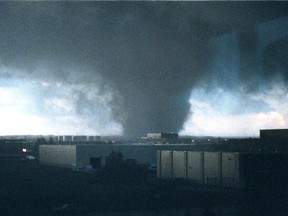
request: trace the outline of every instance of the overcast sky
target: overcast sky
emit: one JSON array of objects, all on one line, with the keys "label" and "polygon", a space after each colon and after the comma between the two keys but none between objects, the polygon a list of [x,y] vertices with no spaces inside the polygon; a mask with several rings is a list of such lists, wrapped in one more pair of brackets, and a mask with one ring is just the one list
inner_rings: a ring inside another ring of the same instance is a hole
[{"label": "overcast sky", "polygon": [[115,135],[143,136],[148,132],[179,132],[184,135],[243,136],[259,136],[259,129],[268,128],[287,128],[288,124],[287,62],[288,38],[287,2],[156,2],[0,2],[0,99],[0,135],[27,134]]}]

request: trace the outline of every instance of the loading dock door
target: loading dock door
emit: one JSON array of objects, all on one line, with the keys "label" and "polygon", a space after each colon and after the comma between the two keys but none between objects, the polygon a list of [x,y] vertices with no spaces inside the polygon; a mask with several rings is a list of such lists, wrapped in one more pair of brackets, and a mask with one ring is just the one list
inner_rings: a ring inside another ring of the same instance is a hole
[{"label": "loading dock door", "polygon": [[92,168],[96,169],[100,169],[101,167],[101,157],[91,157],[90,160],[90,164],[92,167]]}]

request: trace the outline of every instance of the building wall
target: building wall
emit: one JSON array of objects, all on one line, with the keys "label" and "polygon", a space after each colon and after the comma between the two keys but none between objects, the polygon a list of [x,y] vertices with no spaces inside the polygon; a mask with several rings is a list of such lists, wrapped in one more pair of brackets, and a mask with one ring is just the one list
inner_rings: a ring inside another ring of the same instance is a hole
[{"label": "building wall", "polygon": [[64,142],[72,142],[73,140],[73,136],[67,135],[65,136],[64,137]]},{"label": "building wall", "polygon": [[240,186],[240,168],[239,157],[239,153],[222,153],[222,185],[225,186],[230,187],[234,187],[239,188]]},{"label": "building wall", "polygon": [[275,138],[288,138],[288,129],[270,129],[272,130],[266,129],[268,130],[260,130],[260,139]]},{"label": "building wall", "polygon": [[153,141],[157,142],[170,143],[177,143],[178,141],[178,133],[148,133],[147,135],[147,139]]},{"label": "building wall", "polygon": [[204,182],[204,153],[202,152],[196,152],[188,151],[187,154],[187,178],[191,181],[198,184],[203,184]]},{"label": "building wall", "polygon": [[125,144],[101,144],[97,145],[77,145],[77,164],[82,165],[86,165],[90,163],[90,157],[101,157],[101,163],[104,167],[106,163],[105,158],[110,154],[112,150],[116,151],[120,151],[123,155],[124,159],[135,159],[137,163],[142,164],[149,164],[149,165],[157,163],[157,150],[171,150],[184,151],[194,146],[190,145],[183,145],[175,144],[177,145],[169,144],[166,145],[162,144]]},{"label": "building wall", "polygon": [[143,145],[139,145],[135,144],[137,145],[124,145],[115,146],[114,149],[119,150],[123,154],[125,159],[135,159],[137,163],[144,164],[156,164],[157,157],[156,152],[157,151],[155,146]]},{"label": "building wall", "polygon": [[[76,164],[79,166],[83,166],[90,165],[90,158],[101,158],[101,165],[105,167],[106,161],[106,157],[110,154],[112,150],[116,151],[120,151],[123,155],[124,159],[135,159],[138,164],[144,164],[153,165],[157,163],[157,150],[163,151],[167,150],[180,151],[192,151],[195,147],[194,145],[184,144],[100,144],[94,145],[82,144],[80,145],[51,145],[50,150],[52,155],[54,150],[54,154],[58,155],[59,153],[65,155],[66,148],[74,148],[76,153],[75,154],[75,158],[70,157],[71,163]],[[53,157],[46,158],[42,155],[41,157],[48,163],[56,165],[60,163],[55,163]],[[190,175],[196,175],[190,173]],[[179,171],[177,169],[176,173]],[[182,163],[184,163],[181,159]]]},{"label": "building wall", "polygon": [[89,165],[90,163],[90,158],[101,158],[101,165],[104,164],[105,164],[105,157],[111,152],[110,148],[106,148],[101,145],[97,146],[83,145],[77,145],[77,164],[78,166],[85,165]]},{"label": "building wall", "polygon": [[88,140],[87,141],[87,136],[73,136],[73,142],[87,142]]},{"label": "building wall", "polygon": [[89,165],[90,163],[90,158],[101,158],[101,166],[105,166],[106,162],[106,158],[112,151],[120,151],[123,155],[124,160],[129,159],[135,159],[137,163],[142,164],[156,164],[157,157],[156,154],[156,150],[155,146],[139,145],[120,145],[122,144],[116,145],[109,145],[105,144],[103,145],[78,145],[77,148],[77,164],[80,165]]},{"label": "building wall", "polygon": [[157,177],[164,179],[174,179],[181,178],[189,180],[191,182],[198,184],[212,185],[225,187],[236,188],[244,188],[245,185],[244,180],[245,182],[243,171],[243,162],[240,161],[244,159],[244,157],[240,157],[240,153],[228,152],[209,152],[187,151],[171,151],[163,150],[157,152],[157,157],[158,162],[157,167]]},{"label": "building wall", "polygon": [[173,178],[181,178],[186,179],[187,171],[187,152],[185,151],[173,151]]},{"label": "building wall", "polygon": [[173,151],[159,151],[159,159],[157,165],[157,171],[159,171],[160,172],[156,175],[159,176],[161,178],[165,179],[169,179],[173,178]]},{"label": "building wall", "polygon": [[162,138],[162,134],[160,133],[148,133],[147,136],[148,139],[161,139]]},{"label": "building wall", "polygon": [[[147,164],[151,165],[157,163],[157,150],[174,149],[180,150],[186,148],[182,145],[173,145],[135,144],[108,144],[90,145],[86,145],[43,145],[40,150],[39,154],[40,162],[53,165],[60,166],[73,164],[81,166],[90,165],[90,158],[101,158],[101,165],[105,166],[106,161],[106,157],[110,154],[112,150],[116,151],[120,151],[123,155],[125,159],[135,159],[137,163],[143,164]],[[76,152],[71,153],[72,149]]]},{"label": "building wall", "polygon": [[74,145],[40,145],[39,148],[39,162],[42,164],[59,166],[72,168],[76,163],[76,146]]},{"label": "building wall", "polygon": [[91,142],[100,142],[101,140],[101,136],[88,136],[88,141]]},{"label": "building wall", "polygon": [[204,183],[210,185],[220,185],[221,183],[221,153],[219,152],[204,152]]},{"label": "building wall", "polygon": [[64,140],[64,136],[58,136],[58,142],[63,142]]}]

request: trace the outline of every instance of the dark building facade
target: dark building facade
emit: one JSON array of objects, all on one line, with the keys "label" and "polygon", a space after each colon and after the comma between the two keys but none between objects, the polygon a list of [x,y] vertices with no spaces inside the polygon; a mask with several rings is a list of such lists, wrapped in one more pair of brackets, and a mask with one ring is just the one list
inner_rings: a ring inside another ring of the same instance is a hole
[{"label": "dark building facade", "polygon": [[147,139],[151,141],[155,141],[171,143],[177,143],[178,141],[178,133],[172,133],[174,132],[169,133],[165,132],[167,133],[162,132],[160,133],[148,133],[147,135]]},{"label": "dark building facade", "polygon": [[228,152],[209,152],[187,151],[170,151],[165,150],[157,152],[157,178],[169,180],[184,179],[198,185],[207,186],[213,186],[227,188],[233,188],[239,190],[244,190],[248,192],[256,192],[279,191],[285,189],[288,179],[288,168],[286,165],[288,162],[288,153],[250,153]]},{"label": "dark building facade", "polygon": [[267,130],[260,130],[260,139],[263,149],[263,150],[273,152],[288,152],[288,129],[271,129]]},{"label": "dark building facade", "polygon": [[260,130],[260,139],[264,141],[267,140],[283,140],[288,139],[288,129],[267,129],[263,130]]}]

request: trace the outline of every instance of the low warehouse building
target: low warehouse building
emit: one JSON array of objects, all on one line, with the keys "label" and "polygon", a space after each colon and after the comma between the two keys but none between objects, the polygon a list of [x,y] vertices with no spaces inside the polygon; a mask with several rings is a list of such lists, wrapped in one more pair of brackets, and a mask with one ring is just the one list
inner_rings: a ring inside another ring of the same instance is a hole
[{"label": "low warehouse building", "polygon": [[39,161],[41,164],[54,165],[55,165],[63,167],[71,167],[72,169],[72,165],[77,163],[76,154],[76,147],[78,146],[72,145],[40,145],[39,148]]},{"label": "low warehouse building", "polygon": [[224,152],[204,152],[182,151],[157,151],[157,177],[161,179],[185,179],[193,183],[203,185],[211,185],[230,188],[251,190],[255,190],[256,187],[262,188],[272,188],[276,186],[285,186],[288,179],[288,169],[286,165],[288,161],[288,154],[284,153],[246,153]]},{"label": "low warehouse building", "polygon": [[157,161],[157,150],[165,150],[169,149],[182,151],[187,149],[189,150],[194,147],[190,145],[180,144],[137,144],[103,144],[91,145],[87,144],[75,145],[40,145],[39,150],[39,162],[42,164],[49,165],[58,166],[76,169],[83,167],[89,167],[98,168],[106,165],[106,157],[113,151],[111,150],[118,151],[122,153],[125,160],[130,159],[135,160],[138,164],[156,165]]},{"label": "low warehouse building", "polygon": [[133,159],[140,163],[147,164],[151,164],[156,161],[154,154],[157,154],[155,149],[153,155],[153,148],[148,148],[144,146],[131,146],[128,148],[124,145],[40,145],[39,150],[39,161],[41,164],[58,166],[70,168],[75,169],[81,169],[87,167],[95,168],[99,168],[105,165],[106,161],[106,157],[113,151],[120,151],[123,155],[125,159]]}]

